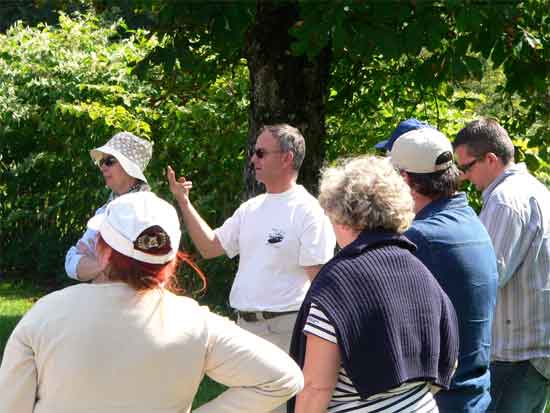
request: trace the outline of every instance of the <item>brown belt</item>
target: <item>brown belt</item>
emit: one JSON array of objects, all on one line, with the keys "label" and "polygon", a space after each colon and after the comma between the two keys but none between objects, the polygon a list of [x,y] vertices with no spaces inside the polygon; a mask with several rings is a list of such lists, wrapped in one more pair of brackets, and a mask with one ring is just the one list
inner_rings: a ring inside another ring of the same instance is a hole
[{"label": "brown belt", "polygon": [[237,311],[238,318],[241,318],[247,322],[254,322],[271,319],[280,316],[291,314],[295,314],[298,312],[296,311],[272,312],[267,311],[251,312],[241,311]]}]

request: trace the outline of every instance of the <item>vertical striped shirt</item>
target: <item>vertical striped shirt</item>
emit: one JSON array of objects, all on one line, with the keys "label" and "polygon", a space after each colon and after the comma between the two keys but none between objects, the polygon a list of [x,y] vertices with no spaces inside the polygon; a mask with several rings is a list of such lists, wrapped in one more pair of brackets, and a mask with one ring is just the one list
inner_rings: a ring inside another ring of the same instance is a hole
[{"label": "vertical striped shirt", "polygon": [[544,375],[550,379],[550,193],[547,188],[531,175],[524,164],[517,164],[508,168],[483,191],[483,208],[479,216],[490,234],[496,252],[499,277],[499,289],[493,327],[492,347],[493,360],[512,361],[532,360],[534,365]]},{"label": "vertical striped shirt", "polygon": [[[376,412],[393,413],[437,413],[438,409],[434,398],[430,390],[430,384],[426,382],[416,382],[406,383],[397,388],[371,396],[367,399],[362,399],[342,365],[338,378],[327,412],[334,413],[352,412],[357,413],[372,413]],[[304,333],[312,334],[337,345],[337,339],[334,327],[321,309],[316,304],[312,303],[306,323],[303,329]]]}]

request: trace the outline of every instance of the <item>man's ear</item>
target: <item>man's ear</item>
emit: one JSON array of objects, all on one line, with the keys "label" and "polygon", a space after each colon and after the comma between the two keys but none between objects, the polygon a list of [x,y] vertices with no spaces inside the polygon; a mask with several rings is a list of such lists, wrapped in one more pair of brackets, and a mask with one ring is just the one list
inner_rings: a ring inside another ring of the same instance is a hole
[{"label": "man's ear", "polygon": [[284,159],[283,157],[285,164],[289,163],[287,164],[292,168],[294,158],[294,154],[291,150],[284,152]]},{"label": "man's ear", "polygon": [[489,152],[485,155],[486,159],[491,163],[489,164],[494,164],[500,162],[501,162],[500,158],[495,154],[491,152]]}]

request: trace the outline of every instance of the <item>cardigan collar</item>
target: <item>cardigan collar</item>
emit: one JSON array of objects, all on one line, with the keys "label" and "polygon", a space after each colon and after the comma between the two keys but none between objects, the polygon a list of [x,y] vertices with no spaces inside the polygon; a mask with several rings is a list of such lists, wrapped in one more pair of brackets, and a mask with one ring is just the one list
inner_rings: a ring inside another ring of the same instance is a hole
[{"label": "cardigan collar", "polygon": [[354,256],[363,253],[365,250],[370,249],[384,245],[396,245],[409,250],[412,252],[416,250],[416,245],[409,240],[403,235],[398,234],[394,232],[382,230],[363,230],[356,239],[341,250],[337,255],[342,256]]}]

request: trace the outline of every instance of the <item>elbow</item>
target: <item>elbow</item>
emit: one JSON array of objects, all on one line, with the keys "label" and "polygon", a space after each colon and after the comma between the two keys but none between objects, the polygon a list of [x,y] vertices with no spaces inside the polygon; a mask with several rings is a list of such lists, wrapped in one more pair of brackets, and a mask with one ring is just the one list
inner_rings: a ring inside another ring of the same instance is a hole
[{"label": "elbow", "polygon": [[297,394],[304,389],[304,377],[302,371],[296,364],[294,369],[291,374],[291,377],[287,386],[289,393],[289,398]]},{"label": "elbow", "polygon": [[292,362],[279,370],[279,378],[272,382],[268,387],[269,392],[272,396],[275,395],[283,402],[298,394],[304,387],[304,377],[302,372],[298,366],[292,360],[288,360]]},{"label": "elbow", "polygon": [[217,254],[213,251],[206,249],[202,249],[204,250],[200,250],[200,251],[202,258],[207,259],[209,259],[217,257],[220,254]]},{"label": "elbow", "polygon": [[76,280],[78,280],[77,269],[79,259],[76,255],[71,253],[71,251],[69,251],[66,256],[64,266],[66,274],[69,278]]},{"label": "elbow", "polygon": [[199,251],[204,259],[208,259],[217,257],[221,255],[225,252],[221,244],[215,235],[214,237],[208,239],[207,242],[203,242],[197,245]]}]

